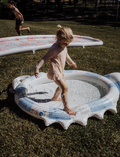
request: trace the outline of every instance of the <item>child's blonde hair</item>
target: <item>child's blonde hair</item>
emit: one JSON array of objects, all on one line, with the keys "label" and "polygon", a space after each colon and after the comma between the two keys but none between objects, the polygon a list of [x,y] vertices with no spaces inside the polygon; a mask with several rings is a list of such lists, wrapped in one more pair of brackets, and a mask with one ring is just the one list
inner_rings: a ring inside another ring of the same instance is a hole
[{"label": "child's blonde hair", "polygon": [[71,29],[72,28],[66,27],[62,27],[61,25],[57,25],[58,31],[57,29],[56,37],[57,35],[57,40],[62,41],[60,40],[64,40],[63,39],[68,41],[71,42],[72,42],[73,38],[73,33]]}]

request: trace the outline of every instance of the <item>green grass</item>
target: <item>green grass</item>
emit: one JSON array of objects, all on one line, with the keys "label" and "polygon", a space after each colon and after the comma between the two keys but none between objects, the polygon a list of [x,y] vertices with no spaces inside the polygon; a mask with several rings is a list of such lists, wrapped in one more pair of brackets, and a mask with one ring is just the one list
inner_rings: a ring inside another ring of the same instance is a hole
[{"label": "green grass", "polygon": [[[120,155],[120,99],[117,104],[117,109],[118,113],[116,114],[107,111],[104,116],[104,120],[99,120],[95,118],[89,118],[87,126],[83,126],[76,124],[71,124],[67,130],[64,130],[58,123],[50,125],[49,127],[45,127],[44,122],[29,115],[22,111],[15,103],[13,99],[13,95],[8,92],[4,92],[0,97],[0,151],[1,157],[119,157]],[[86,47],[84,50],[82,47],[72,47],[68,48],[69,53],[72,58],[77,64],[78,70],[82,70],[91,71],[103,75],[113,72],[120,72],[120,29],[118,26],[115,30],[114,27],[108,26],[96,25],[84,25],[78,21],[47,21],[45,22],[25,22],[23,27],[30,26],[31,30],[31,34],[55,34],[57,24],[61,24],[63,26],[68,26],[72,28],[74,34],[93,37],[101,40],[104,42],[103,46]],[[11,86],[12,80],[17,77],[24,73],[25,74],[29,73],[28,67],[32,68],[41,58],[48,50],[42,50],[40,51],[36,51],[35,56],[30,52],[1,57],[0,60],[0,90],[7,89]],[[6,20],[0,20],[0,37],[16,36],[17,34],[14,29],[14,21]],[[40,70],[46,72],[47,72],[48,68],[48,63]],[[71,66],[66,65],[65,69],[71,69]],[[27,35],[27,32],[23,32],[22,35]],[[22,68],[24,72],[21,73]]]}]

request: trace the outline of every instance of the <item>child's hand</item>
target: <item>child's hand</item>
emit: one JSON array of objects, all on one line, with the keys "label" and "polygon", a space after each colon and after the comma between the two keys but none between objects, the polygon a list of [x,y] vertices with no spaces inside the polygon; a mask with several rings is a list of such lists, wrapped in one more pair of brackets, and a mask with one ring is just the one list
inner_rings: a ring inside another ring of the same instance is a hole
[{"label": "child's hand", "polygon": [[21,21],[21,24],[25,23],[23,22],[25,21]]},{"label": "child's hand", "polygon": [[35,77],[38,78],[39,78],[38,73],[39,75],[39,71],[36,67],[35,69]]},{"label": "child's hand", "polygon": [[39,78],[38,73],[35,73],[35,77],[38,78]]},{"label": "child's hand", "polygon": [[75,68],[77,68],[77,65],[75,64],[71,65]]}]

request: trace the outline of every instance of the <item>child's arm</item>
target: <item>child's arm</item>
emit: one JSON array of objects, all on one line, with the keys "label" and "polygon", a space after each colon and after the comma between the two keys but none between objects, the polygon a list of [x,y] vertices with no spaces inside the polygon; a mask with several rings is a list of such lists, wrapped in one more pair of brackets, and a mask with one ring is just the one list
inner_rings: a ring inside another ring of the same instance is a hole
[{"label": "child's arm", "polygon": [[66,59],[67,63],[72,66],[72,67],[77,68],[77,66],[75,62],[71,59],[68,53],[67,52]]},{"label": "child's arm", "polygon": [[44,60],[45,55],[39,62],[36,66],[35,69],[35,77],[38,78],[39,78],[38,73],[39,75],[39,70],[45,63],[45,58]]},{"label": "child's arm", "polygon": [[38,63],[36,66],[35,71],[35,77],[38,78],[39,76],[38,77],[39,71],[39,70],[49,59],[50,61],[50,57],[51,59],[54,55],[54,53],[52,49],[50,49],[46,54]]}]

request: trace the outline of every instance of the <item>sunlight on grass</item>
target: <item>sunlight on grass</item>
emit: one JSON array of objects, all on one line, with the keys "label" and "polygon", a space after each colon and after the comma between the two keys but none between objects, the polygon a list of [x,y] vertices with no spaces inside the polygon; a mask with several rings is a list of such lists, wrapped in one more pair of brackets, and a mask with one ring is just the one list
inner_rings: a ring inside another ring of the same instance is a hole
[{"label": "sunlight on grass", "polygon": [[[118,105],[117,107],[118,113],[114,114],[110,112],[106,112],[103,120],[99,120],[95,118],[90,118],[86,127],[76,124],[72,124],[66,131],[58,124],[53,124],[49,127],[45,127],[43,120],[36,119],[25,113],[16,105],[13,99],[13,95],[9,93],[5,92],[0,97],[0,126],[1,144],[0,151],[1,157],[44,157],[89,157],[118,157],[120,154],[120,101],[118,101]],[[118,26],[115,30],[114,27],[109,26],[97,25],[84,25],[78,21],[50,21],[40,22],[24,21],[23,28],[28,26],[32,29],[30,35],[49,34],[55,34],[57,29],[57,24],[61,24],[63,26],[68,26],[72,28],[74,34],[93,37],[101,40],[104,42],[103,46],[86,47],[84,50],[82,47],[72,47],[68,48],[69,54],[72,58],[77,64],[78,68],[76,69],[80,70],[91,71],[103,75],[114,72],[120,72],[120,29]],[[43,50],[39,51],[36,51],[35,56],[30,52],[6,56],[0,58],[0,90],[7,89],[11,84],[13,79],[21,75],[26,74],[30,75],[34,74],[34,67],[39,60],[43,57],[47,50]],[[11,20],[0,20],[0,38],[4,37],[17,36],[17,34],[15,31],[15,21]],[[49,64],[47,64],[39,70],[42,72],[47,72]],[[67,63],[65,69],[72,69]],[[22,32],[22,35],[28,35],[28,32]]]}]

